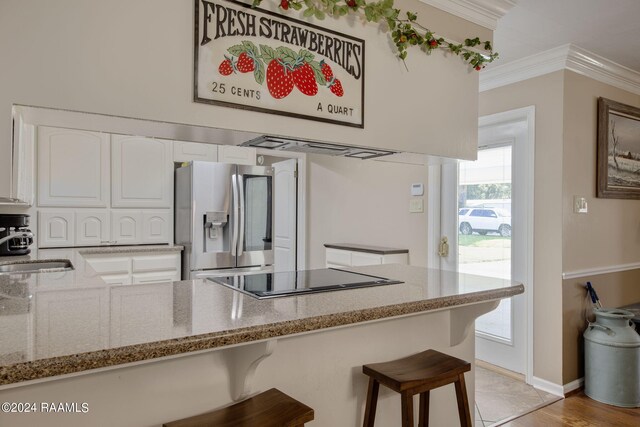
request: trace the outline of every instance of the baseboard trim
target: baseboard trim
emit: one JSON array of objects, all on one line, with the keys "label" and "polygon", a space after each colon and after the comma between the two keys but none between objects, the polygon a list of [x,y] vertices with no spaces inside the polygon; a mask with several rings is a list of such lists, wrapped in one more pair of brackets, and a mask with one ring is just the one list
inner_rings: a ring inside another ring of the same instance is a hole
[{"label": "baseboard trim", "polygon": [[584,378],[580,378],[578,379],[568,383],[563,386],[563,390],[565,395],[571,392],[579,389],[583,387],[584,383]]},{"label": "baseboard trim", "polygon": [[533,376],[532,380],[531,385],[535,388],[560,397],[564,397],[564,388],[562,385],[556,384],[538,377]]}]

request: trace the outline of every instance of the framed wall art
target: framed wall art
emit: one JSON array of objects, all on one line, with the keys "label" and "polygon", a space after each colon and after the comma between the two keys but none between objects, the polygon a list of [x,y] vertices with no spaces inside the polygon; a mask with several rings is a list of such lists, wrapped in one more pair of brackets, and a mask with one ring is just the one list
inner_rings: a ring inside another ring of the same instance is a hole
[{"label": "framed wall art", "polygon": [[598,98],[597,161],[597,197],[604,198],[640,199],[640,109],[604,98]]},{"label": "framed wall art", "polygon": [[199,102],[362,128],[364,127],[364,94],[365,44],[364,40],[266,10],[232,0],[195,0],[194,81],[194,101]]}]

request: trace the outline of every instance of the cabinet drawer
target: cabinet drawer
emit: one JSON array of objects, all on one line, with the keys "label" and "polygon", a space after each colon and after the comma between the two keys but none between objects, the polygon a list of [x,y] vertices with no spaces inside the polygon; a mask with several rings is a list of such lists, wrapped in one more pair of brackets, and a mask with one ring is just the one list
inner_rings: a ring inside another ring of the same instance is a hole
[{"label": "cabinet drawer", "polygon": [[131,278],[129,274],[108,274],[106,275],[100,275],[101,279],[106,283],[112,285],[127,285],[131,284]]},{"label": "cabinet drawer", "polygon": [[180,280],[179,273],[178,271],[159,271],[161,272],[141,273],[137,273],[132,275],[132,283],[135,284],[156,283],[171,282]]},{"label": "cabinet drawer", "polygon": [[352,252],[352,256],[351,258],[353,266],[357,266],[376,265],[383,263],[383,255],[381,255],[359,252]]},{"label": "cabinet drawer", "polygon": [[137,256],[133,256],[133,267],[132,271],[135,273],[143,272],[166,271],[170,270],[173,271],[180,271],[180,254],[171,254],[169,255]]},{"label": "cabinet drawer", "polygon": [[341,266],[352,266],[352,253],[348,251],[339,250],[333,249],[326,249],[326,262],[329,264],[333,264]]},{"label": "cabinet drawer", "polygon": [[86,257],[87,262],[91,268],[93,268],[99,275],[103,276],[103,274],[129,274],[131,266],[131,260],[127,257],[110,257],[92,258]]}]

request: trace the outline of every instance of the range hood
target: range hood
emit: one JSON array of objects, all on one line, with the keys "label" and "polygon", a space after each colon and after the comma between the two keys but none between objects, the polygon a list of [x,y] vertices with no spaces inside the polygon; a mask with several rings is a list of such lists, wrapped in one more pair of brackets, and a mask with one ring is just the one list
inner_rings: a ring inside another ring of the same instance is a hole
[{"label": "range hood", "polygon": [[348,157],[363,159],[369,159],[396,154],[398,152],[377,149],[343,145],[307,140],[265,135],[259,137],[245,142],[240,145],[244,146],[285,151]]}]

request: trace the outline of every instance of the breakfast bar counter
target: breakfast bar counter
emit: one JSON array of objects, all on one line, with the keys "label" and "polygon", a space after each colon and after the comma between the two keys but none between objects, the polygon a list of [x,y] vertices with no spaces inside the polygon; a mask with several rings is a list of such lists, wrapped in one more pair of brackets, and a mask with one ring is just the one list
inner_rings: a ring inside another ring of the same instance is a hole
[{"label": "breakfast bar counter", "polygon": [[[21,425],[91,425],[110,410],[101,398],[105,392],[122,396],[122,405],[131,415],[116,415],[116,425],[152,425],[211,410],[275,385],[317,410],[315,425],[348,426],[360,423],[367,382],[358,371],[363,363],[382,361],[432,347],[472,361],[474,354],[473,320],[496,307],[501,299],[524,293],[524,285],[500,279],[392,264],[349,268],[353,271],[398,280],[399,284],[261,300],[205,279],[154,284],[108,285],[94,279],[90,271],[51,281],[46,279],[51,273],[0,277],[3,311],[0,316],[0,396],[3,401],[67,401],[87,403],[90,411],[79,414],[61,414],[53,420],[49,414],[0,413],[0,424]],[[381,396],[381,411],[379,425],[392,422],[399,413],[391,396]],[[455,411],[435,406],[432,422],[456,415]],[[435,393],[434,400],[442,399],[444,408],[449,408],[447,399]],[[4,309],[10,300],[14,305],[13,311]]]}]

